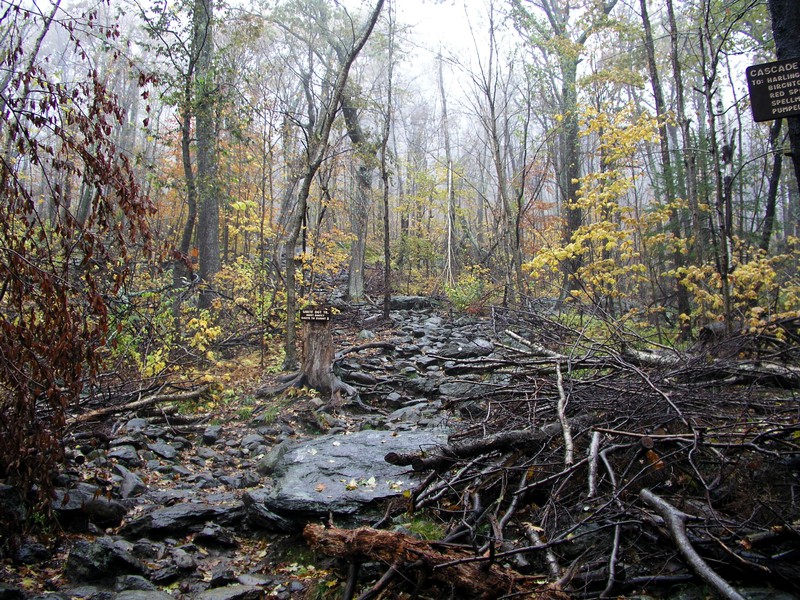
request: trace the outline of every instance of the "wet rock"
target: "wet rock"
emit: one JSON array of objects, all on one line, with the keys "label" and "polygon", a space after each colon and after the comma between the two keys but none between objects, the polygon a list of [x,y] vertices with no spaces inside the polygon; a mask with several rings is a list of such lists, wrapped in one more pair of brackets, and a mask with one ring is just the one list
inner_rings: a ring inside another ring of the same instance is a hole
[{"label": "wet rock", "polygon": [[22,600],[25,598],[25,594],[21,589],[11,585],[0,582],[0,600]]},{"label": "wet rock", "polygon": [[155,590],[126,590],[117,594],[115,600],[174,600],[174,597],[167,593]]},{"label": "wet rock", "polygon": [[170,444],[159,440],[159,441],[154,442],[147,445],[148,449],[161,458],[168,460],[174,460],[177,456],[177,450]]},{"label": "wet rock", "polygon": [[152,537],[165,536],[172,533],[179,534],[195,531],[200,531],[208,521],[224,523],[240,520],[243,515],[243,508],[241,504],[232,504],[228,505],[204,503],[182,503],[177,505],[159,508],[124,525],[120,531],[121,535],[131,537]]},{"label": "wet rock", "polygon": [[252,490],[245,493],[242,498],[244,504],[246,508],[246,520],[251,527],[268,531],[283,533],[292,533],[297,531],[302,527],[302,523],[295,522],[294,520],[278,514],[268,509],[266,505],[269,491],[264,489],[260,490]]},{"label": "wet rock", "polygon": [[202,592],[196,596],[196,600],[258,600],[263,596],[264,592],[263,588],[257,586],[238,584],[234,584],[229,586],[213,588]]},{"label": "wet rock", "polygon": [[125,591],[153,591],[158,589],[152,582],[141,576],[137,575],[124,575],[117,578],[114,585],[114,589],[118,592]]},{"label": "wet rock", "polygon": [[435,301],[431,298],[423,296],[413,296],[399,295],[397,296],[393,296],[390,301],[390,310],[400,311],[403,310],[410,310],[429,309],[434,307]]},{"label": "wet rock", "polygon": [[202,546],[233,548],[237,547],[238,543],[231,532],[217,524],[212,523],[206,526],[193,537],[194,542]]},{"label": "wet rock", "polygon": [[330,513],[353,514],[370,502],[399,495],[414,485],[407,469],[388,464],[382,458],[389,452],[409,452],[444,443],[447,436],[442,432],[415,431],[399,432],[366,430],[347,435],[325,435],[293,445],[276,464],[275,473],[282,474],[274,489],[266,498],[267,509],[281,513],[326,514]]},{"label": "wet rock", "polygon": [[222,433],[222,427],[219,425],[212,425],[205,429],[202,435],[202,440],[203,444],[208,445],[212,445],[216,443],[221,437]]},{"label": "wet rock", "polygon": [[147,486],[139,476],[120,464],[115,464],[114,469],[121,479],[120,482],[120,497],[124,499],[138,496],[142,494],[147,490]]},{"label": "wet rock", "polygon": [[142,574],[146,572],[146,567],[132,552],[132,545],[121,540],[114,540],[108,536],[91,541],[80,539],[76,540],[70,550],[67,558],[64,572],[67,579],[74,582],[90,582],[119,576],[121,574]]},{"label": "wet rock", "polygon": [[134,446],[128,444],[124,444],[113,448],[107,454],[108,458],[119,461],[130,467],[136,467],[141,466],[143,462]]}]

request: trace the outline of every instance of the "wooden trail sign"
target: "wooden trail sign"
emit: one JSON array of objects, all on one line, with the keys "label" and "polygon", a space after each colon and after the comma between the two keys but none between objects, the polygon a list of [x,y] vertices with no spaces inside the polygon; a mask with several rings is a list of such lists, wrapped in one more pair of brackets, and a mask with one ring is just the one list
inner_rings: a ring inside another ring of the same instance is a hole
[{"label": "wooden trail sign", "polygon": [[329,321],[331,318],[331,308],[328,306],[310,306],[300,310],[300,317],[301,321]]},{"label": "wooden trail sign", "polygon": [[756,122],[780,119],[785,117],[800,116],[800,58],[779,61],[749,66],[746,71],[753,117]]}]

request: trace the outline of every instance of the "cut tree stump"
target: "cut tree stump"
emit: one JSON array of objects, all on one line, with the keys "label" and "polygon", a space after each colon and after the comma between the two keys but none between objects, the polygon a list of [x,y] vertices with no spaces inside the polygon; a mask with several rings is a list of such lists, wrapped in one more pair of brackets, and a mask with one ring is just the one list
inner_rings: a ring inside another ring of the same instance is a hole
[{"label": "cut tree stump", "polygon": [[287,377],[281,385],[261,389],[256,394],[260,397],[267,397],[281,393],[290,388],[310,387],[329,397],[334,407],[342,403],[342,394],[348,397],[354,397],[358,394],[353,387],[340,380],[333,372],[335,353],[331,330],[330,313],[328,309],[314,307],[301,311],[303,352],[303,358],[300,371]]}]

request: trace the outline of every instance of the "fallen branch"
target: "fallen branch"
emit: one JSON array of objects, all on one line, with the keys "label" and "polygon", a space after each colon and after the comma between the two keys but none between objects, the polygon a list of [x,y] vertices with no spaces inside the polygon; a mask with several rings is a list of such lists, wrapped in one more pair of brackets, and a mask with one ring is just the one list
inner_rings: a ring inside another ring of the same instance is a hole
[{"label": "fallen branch", "polygon": [[150,396],[122,405],[117,405],[100,408],[74,417],[69,421],[68,426],[89,422],[99,418],[118,413],[136,410],[160,403],[173,402],[182,402],[190,400],[196,400],[209,390],[209,385],[204,385],[197,389],[186,392],[170,394],[158,394]]},{"label": "fallen branch", "polygon": [[391,464],[399,466],[411,466],[414,471],[422,471],[451,466],[457,460],[476,456],[496,450],[506,450],[527,447],[532,444],[541,445],[549,439],[548,435],[538,430],[521,430],[497,433],[483,438],[439,446],[419,452],[409,453],[401,453],[391,452],[385,455],[384,460]]},{"label": "fallen branch", "polygon": [[568,466],[574,463],[574,446],[570,426],[566,416],[566,406],[568,402],[564,388],[562,375],[560,365],[556,363],[557,384],[559,395],[559,400],[557,404],[557,415],[560,423],[564,441],[565,465]]},{"label": "fallen branch", "polygon": [[335,361],[339,360],[349,353],[359,352],[368,349],[375,349],[394,350],[397,345],[391,342],[379,341],[377,342],[371,342],[346,348],[340,351],[335,354]]},{"label": "fallen branch", "polygon": [[731,600],[746,600],[737,590],[710,568],[694,549],[686,534],[685,523],[690,516],[676,508],[646,488],[640,490],[640,498],[649,506],[658,512],[667,526],[671,537],[678,550],[695,574],[714,589],[724,598]]},{"label": "fallen branch", "polygon": [[518,594],[536,600],[566,599],[561,591],[545,587],[533,592],[541,579],[522,575],[496,564],[463,563],[437,569],[438,565],[469,556],[467,551],[447,545],[417,539],[399,532],[377,530],[367,527],[351,530],[336,528],[326,529],[322,524],[308,524],[304,530],[304,537],[312,548],[330,556],[352,560],[365,559],[391,565],[398,571],[420,570],[439,583],[456,588],[459,598],[493,599],[505,595]]}]

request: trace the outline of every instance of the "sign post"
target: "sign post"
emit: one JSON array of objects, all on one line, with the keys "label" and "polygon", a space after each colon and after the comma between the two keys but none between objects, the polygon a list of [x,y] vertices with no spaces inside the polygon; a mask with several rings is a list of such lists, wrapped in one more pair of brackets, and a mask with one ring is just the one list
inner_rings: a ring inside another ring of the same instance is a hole
[{"label": "sign post", "polygon": [[800,116],[800,58],[791,59],[755,65],[747,67],[746,73],[753,117],[756,122],[780,119],[785,117]]}]

